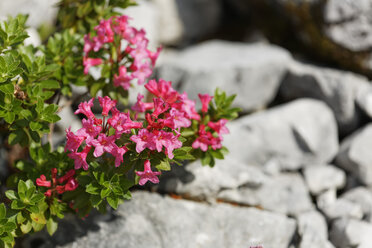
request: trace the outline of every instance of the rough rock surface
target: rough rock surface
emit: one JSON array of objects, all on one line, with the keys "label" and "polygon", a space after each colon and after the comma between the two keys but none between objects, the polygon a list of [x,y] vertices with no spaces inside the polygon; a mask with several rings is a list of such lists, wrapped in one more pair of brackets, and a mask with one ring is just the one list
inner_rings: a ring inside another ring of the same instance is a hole
[{"label": "rough rock surface", "polygon": [[346,181],[346,175],[344,171],[334,166],[325,165],[323,166],[316,166],[306,167],[304,170],[304,177],[306,182],[309,189],[312,194],[317,195],[322,192],[331,189],[340,189],[345,185]]},{"label": "rough rock surface", "polygon": [[297,218],[298,232],[300,239],[299,248],[309,248],[313,247],[322,248],[330,248],[334,247],[328,240],[328,232],[327,223],[323,215],[318,212],[314,210],[314,211],[305,212],[298,215]]},{"label": "rough rock surface", "polygon": [[336,122],[332,113],[328,107],[320,101],[308,99],[302,99],[261,112],[241,118],[229,124],[230,134],[226,136],[224,145],[230,150],[231,156],[248,164],[257,165],[262,165],[273,158],[279,161],[283,169],[296,169],[307,163],[326,163],[332,161],[338,150],[338,138]]},{"label": "rough rock surface", "polygon": [[219,193],[218,198],[226,201],[249,205],[252,206],[258,206],[264,209],[293,216],[295,216],[303,212],[308,211],[313,209],[313,207],[308,190],[302,177],[296,173],[283,173],[269,178],[260,186],[256,187],[248,186],[243,186],[236,189],[227,189],[223,190]]},{"label": "rough rock surface", "polygon": [[236,189],[241,186],[246,185],[244,186],[258,187],[268,180],[268,176],[263,173],[260,168],[254,166],[250,166],[231,158],[231,156],[227,156],[224,160],[217,160],[215,165],[212,169],[208,166],[203,166],[199,160],[182,167],[176,167],[172,169],[172,171],[163,175],[163,180],[160,181],[159,190],[167,192],[171,192],[180,194],[200,200],[211,199],[215,199],[220,191],[223,189]]},{"label": "rough rock surface", "polygon": [[372,192],[371,190],[364,187],[358,187],[350,190],[346,192],[339,197],[342,199],[346,199],[357,204],[361,206],[363,211],[364,217],[367,221],[372,222]]},{"label": "rough rock surface", "polygon": [[369,124],[357,132],[348,137],[343,141],[341,145],[340,150],[336,158],[336,164],[341,167],[345,169],[356,176],[361,182],[368,185],[372,185],[372,154],[370,148],[372,145],[372,124]]},{"label": "rough rock surface", "polygon": [[331,108],[335,115],[341,134],[349,133],[357,128],[360,122],[360,115],[356,108],[356,99],[358,95],[370,88],[367,78],[349,72],[303,64],[299,62],[293,62],[289,67],[288,72],[283,80],[280,90],[280,95],[286,100],[292,100],[297,98],[306,97],[318,99],[323,101]]},{"label": "rough rock surface", "polygon": [[[196,247],[210,248],[229,247],[249,247],[253,244],[260,244],[267,248],[287,248],[295,231],[295,221],[285,216],[264,211],[253,208],[245,208],[235,207],[225,204],[209,205],[182,200],[176,200],[156,194],[138,192],[133,195],[133,199],[119,207],[116,218],[108,222],[100,222],[96,231],[91,231],[85,236],[77,239],[73,242],[59,247],[77,247],[81,248],[90,247],[133,247],[137,248],[148,247],[171,247],[175,248]],[[67,230],[58,230],[62,232]]]},{"label": "rough rock surface", "polygon": [[372,2],[369,0],[355,0],[351,1],[329,0],[326,5],[324,12],[325,21],[329,24],[326,29],[327,36],[337,43],[353,51],[365,51],[372,48]]},{"label": "rough rock surface", "polygon": [[372,224],[362,221],[351,219],[344,218],[335,221],[332,225],[330,232],[330,239],[335,246],[340,248],[363,247],[369,247],[372,243]]},{"label": "rough rock surface", "polygon": [[266,105],[273,100],[286,69],[287,65],[291,59],[288,52],[278,47],[259,43],[255,44],[250,44],[222,41],[209,41],[182,51],[179,55],[162,63],[157,72],[158,77],[172,82],[181,92],[186,91],[192,99],[198,99],[197,93],[206,93],[213,94],[216,87],[226,90],[228,94],[238,94],[235,100],[235,105],[240,107],[247,111],[258,109]]}]

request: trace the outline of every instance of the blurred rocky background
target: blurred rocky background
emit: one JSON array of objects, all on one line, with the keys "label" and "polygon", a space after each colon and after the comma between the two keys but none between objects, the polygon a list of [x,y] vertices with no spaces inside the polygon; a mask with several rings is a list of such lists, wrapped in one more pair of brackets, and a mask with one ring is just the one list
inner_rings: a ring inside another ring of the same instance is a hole
[{"label": "blurred rocky background", "polygon": [[[231,153],[213,168],[203,167],[198,161],[181,167],[175,166],[172,171],[162,176],[160,185],[137,191],[130,202],[123,204],[118,211],[105,215],[93,214],[83,221],[70,217],[62,221],[58,232],[50,237],[44,232],[19,241],[20,247],[191,247],[235,247],[239,248],[260,245],[265,248],[333,248],[372,248],[372,103],[372,18],[372,0],[140,0],[139,5],[122,11],[133,18],[135,26],[146,29],[152,47],[163,46],[163,51],[154,76],[172,81],[176,88],[196,98],[198,93],[212,93],[216,86],[237,95],[236,105],[242,108],[241,117],[229,125],[231,134],[224,140]],[[29,13],[30,43],[41,44],[44,30],[55,26],[56,0],[0,0],[0,18],[19,13]],[[71,110],[66,109],[62,114],[61,130],[70,125],[77,125]],[[0,149],[0,168],[5,168],[3,153]],[[5,176],[7,171],[0,169],[1,175]]]}]

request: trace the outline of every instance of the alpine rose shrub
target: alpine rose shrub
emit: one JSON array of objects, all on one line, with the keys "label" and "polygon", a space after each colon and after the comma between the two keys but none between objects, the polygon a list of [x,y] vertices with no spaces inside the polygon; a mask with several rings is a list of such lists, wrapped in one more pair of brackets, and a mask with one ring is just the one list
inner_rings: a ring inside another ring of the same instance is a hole
[{"label": "alpine rose shrub", "polygon": [[[137,185],[144,186],[160,183],[162,172],[171,170],[172,164],[182,166],[185,162],[200,159],[203,165],[215,166],[215,159],[223,159],[227,151],[223,144],[223,135],[228,134],[227,122],[237,117],[239,109],[231,107],[234,98],[217,89],[213,95],[199,94],[201,109],[197,110],[195,101],[172,87],[172,83],[163,79],[149,81],[161,48],[150,52],[145,32],[129,25],[130,18],[126,16],[115,16],[110,12],[96,12],[96,8],[85,13],[89,8],[89,3],[76,4],[72,1],[62,0],[60,18],[63,27],[71,27],[52,36],[45,47],[36,48],[22,44],[27,35],[24,29],[26,17],[18,17],[0,25],[0,117],[5,129],[9,129],[8,140],[9,145],[19,144],[28,148],[25,156],[16,159],[13,170],[17,172],[7,179],[6,201],[0,204],[0,247],[11,247],[15,245],[15,238],[30,233],[39,231],[46,227],[51,236],[57,229],[58,221],[67,213],[73,213],[84,219],[95,208],[104,213],[108,205],[115,209],[124,201],[131,198],[130,188]],[[77,130],[65,129],[66,143],[56,147],[52,142],[54,124],[60,120],[58,112],[67,105],[60,104],[61,95],[68,97],[69,103],[78,105],[75,114],[81,117],[81,127]],[[138,94],[136,103],[132,106],[127,105],[128,92],[135,82],[148,91],[146,96]],[[78,97],[72,97],[72,84],[87,86],[88,92]],[[117,7],[126,7],[130,5],[129,0],[120,0],[100,7],[111,10]],[[99,69],[101,75],[95,80],[90,72],[92,67]],[[78,34],[79,30],[95,30],[87,34]],[[94,105],[101,107],[99,113],[92,111]],[[78,19],[69,15],[70,11],[80,15]],[[85,95],[91,95],[86,102],[80,100]],[[94,22],[103,13],[106,19]],[[48,133],[48,140],[41,138]],[[101,89],[101,96],[96,96]]]}]

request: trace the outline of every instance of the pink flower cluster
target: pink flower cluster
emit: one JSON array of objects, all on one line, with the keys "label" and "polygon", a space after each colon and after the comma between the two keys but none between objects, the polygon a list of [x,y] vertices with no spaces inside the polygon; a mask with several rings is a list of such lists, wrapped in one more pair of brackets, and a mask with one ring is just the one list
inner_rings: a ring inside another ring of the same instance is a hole
[{"label": "pink flower cluster", "polygon": [[147,122],[147,127],[139,130],[138,135],[133,135],[130,139],[136,143],[136,150],[138,153],[142,151],[146,148],[160,152],[165,148],[165,154],[171,159],[174,157],[173,150],[181,147],[183,143],[178,140],[180,128],[185,128],[191,126],[191,119],[200,120],[200,116],[195,109],[195,102],[189,99],[188,98],[186,93],[180,94],[171,87],[171,83],[161,79],[157,82],[151,79],[144,87],[155,96],[152,103],[146,103],[142,102],[143,96],[139,94],[136,103],[132,108],[137,114],[146,111],[152,110],[152,113],[146,113],[145,118]]},{"label": "pink flower cluster", "polygon": [[[90,67],[100,65],[105,61],[101,58],[95,58],[89,57],[89,54],[103,50],[107,50],[110,55],[110,49],[104,45],[110,43],[116,47],[116,62],[112,57],[109,60],[105,59],[111,64],[115,62],[118,64],[118,73],[114,75],[113,82],[116,87],[120,86],[127,91],[130,88],[132,80],[137,79],[138,84],[142,85],[145,81],[152,73],[153,68],[161,50],[159,47],[156,52],[148,51],[148,40],[145,35],[147,34],[143,29],[138,30],[128,24],[128,16],[123,15],[119,17],[113,17],[107,20],[102,20],[99,25],[95,27],[96,32],[96,36],[85,35],[84,39],[85,43],[84,46],[84,73],[87,74]],[[122,49],[122,45],[127,46]]]},{"label": "pink flower cluster", "polygon": [[[97,97],[102,108],[102,113],[103,119],[99,119],[92,113],[91,108],[93,104],[94,97],[88,102],[84,102],[80,103],[78,109],[74,114],[83,114],[89,119],[83,119],[82,122],[83,127],[75,132],[74,134],[70,129],[66,130],[67,139],[65,149],[71,152],[67,155],[75,161],[75,169],[84,168],[82,169],[87,170],[89,166],[86,159],[91,149],[94,148],[93,156],[97,158],[102,156],[105,152],[115,157],[115,166],[118,167],[123,161],[123,156],[128,150],[126,146],[120,147],[114,142],[119,139],[123,133],[130,133],[130,129],[137,129],[142,127],[142,122],[135,122],[131,120],[129,113],[122,113],[116,109],[116,101],[111,99],[107,96],[103,97]],[[109,135],[110,128],[114,128],[115,132],[113,135]],[[112,117],[106,120],[110,111],[112,113]],[[86,145],[83,147],[83,142]]]},{"label": "pink flower cluster", "polygon": [[[209,121],[207,126],[200,123],[199,124],[198,136],[191,146],[195,149],[200,148],[205,153],[210,147],[214,150],[222,148],[222,143],[223,139],[221,135],[230,133],[226,126],[225,126],[228,120],[226,119],[221,119],[216,122]],[[202,104],[202,112],[204,116],[208,111],[208,106],[213,97],[212,97],[207,94],[203,95],[199,93],[199,97]]]},{"label": "pink flower cluster", "polygon": [[[58,192],[56,193],[61,194],[67,191],[73,191],[78,187],[78,183],[74,177],[75,173],[75,170],[69,170],[64,176],[57,178],[57,172],[58,172],[56,168],[51,169],[51,181],[47,180],[45,175],[41,175],[40,177],[36,179],[36,182],[37,186],[50,188],[43,194],[48,197],[50,197],[51,196],[53,192]],[[66,183],[63,185],[61,184]]]}]

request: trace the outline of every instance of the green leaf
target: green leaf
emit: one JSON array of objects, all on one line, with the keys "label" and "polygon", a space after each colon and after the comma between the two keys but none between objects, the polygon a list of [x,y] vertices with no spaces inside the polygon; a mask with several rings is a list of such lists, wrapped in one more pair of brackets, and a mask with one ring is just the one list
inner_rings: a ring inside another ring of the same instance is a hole
[{"label": "green leaf", "polygon": [[30,200],[32,204],[35,204],[44,199],[44,195],[40,193],[36,194],[34,194],[31,198],[31,200]]},{"label": "green leaf", "polygon": [[117,209],[119,203],[119,199],[115,196],[111,195],[111,196],[106,198],[108,203],[112,208]]},{"label": "green leaf", "polygon": [[170,164],[168,158],[165,159],[160,161],[160,162],[158,165],[154,166],[160,171],[160,170],[167,171],[171,170]]},{"label": "green leaf", "polygon": [[15,192],[16,191],[10,190],[9,190],[5,192],[6,197],[11,200],[17,200],[18,198]]},{"label": "green leaf", "polygon": [[210,152],[213,157],[219,159],[224,159],[224,156],[222,152],[220,151],[222,150],[211,150]]},{"label": "green leaf", "polygon": [[47,80],[40,82],[40,84],[41,88],[46,89],[59,89],[60,87],[60,85],[58,81],[54,80]]},{"label": "green leaf", "polygon": [[22,209],[26,207],[26,205],[22,202],[19,200],[13,200],[11,206],[12,209]]},{"label": "green leaf", "polygon": [[30,122],[30,127],[32,131],[36,131],[40,130],[43,126],[41,123],[37,122]]},{"label": "green leaf", "polygon": [[87,184],[86,191],[87,193],[95,195],[99,195],[100,194],[100,190],[99,186],[96,185],[92,183],[88,185]]},{"label": "green leaf", "polygon": [[4,219],[6,215],[6,208],[3,202],[1,205],[0,203],[0,219]]},{"label": "green leaf", "polygon": [[34,223],[35,222],[39,224],[46,224],[46,220],[44,214],[45,213],[31,213],[31,215],[30,216]]},{"label": "green leaf", "polygon": [[106,197],[110,194],[111,190],[108,188],[104,188],[106,189],[102,189],[100,194],[102,199]]},{"label": "green leaf", "polygon": [[46,226],[47,224],[47,230],[49,234],[50,235],[52,236],[56,231],[58,227],[58,223],[52,218],[49,218],[47,221]]},{"label": "green leaf", "polygon": [[4,84],[0,84],[0,91],[1,91],[6,94],[14,94],[14,87],[12,83],[8,83]]},{"label": "green leaf", "polygon": [[21,225],[20,227],[23,234],[26,234],[31,231],[32,227],[32,223],[29,221],[27,221],[27,222]]}]

